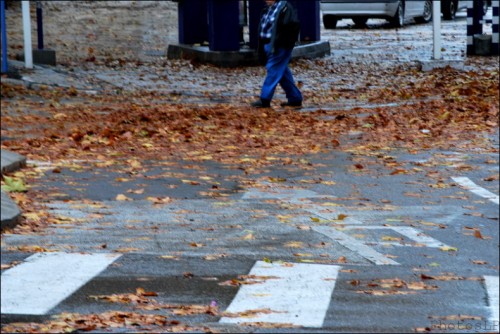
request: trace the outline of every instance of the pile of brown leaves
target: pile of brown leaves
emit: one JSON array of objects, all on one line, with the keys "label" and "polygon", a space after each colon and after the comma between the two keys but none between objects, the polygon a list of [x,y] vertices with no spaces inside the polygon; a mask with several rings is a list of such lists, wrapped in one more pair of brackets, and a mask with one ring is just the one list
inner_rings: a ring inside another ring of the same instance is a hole
[{"label": "pile of brown leaves", "polygon": [[[405,88],[405,93],[415,99],[395,106],[372,108],[357,108],[350,110],[319,110],[307,112],[287,109],[256,110],[245,106],[225,104],[214,105],[165,103],[154,92],[124,93],[120,96],[76,96],[74,91],[27,91],[23,88],[2,84],[2,95],[12,97],[16,102],[2,100],[4,135],[16,139],[2,142],[3,146],[35,159],[48,160],[75,158],[118,157],[132,154],[136,157],[156,159],[172,157],[195,160],[216,160],[227,163],[240,163],[243,157],[289,156],[320,152],[326,149],[340,149],[354,145],[376,149],[391,147],[405,147],[409,149],[444,148],[466,146],[487,147],[482,133],[498,129],[499,102],[497,75],[493,74],[480,76],[474,73],[443,69]],[[390,100],[387,89],[373,89],[367,96],[370,101],[380,102]],[[42,104],[34,99],[19,102],[16,98],[26,95],[39,95],[48,101]],[[63,97],[72,101],[64,103],[55,102]],[[360,134],[356,141],[345,135]],[[432,94],[434,99],[418,100]],[[31,111],[19,115],[19,110]]]}]

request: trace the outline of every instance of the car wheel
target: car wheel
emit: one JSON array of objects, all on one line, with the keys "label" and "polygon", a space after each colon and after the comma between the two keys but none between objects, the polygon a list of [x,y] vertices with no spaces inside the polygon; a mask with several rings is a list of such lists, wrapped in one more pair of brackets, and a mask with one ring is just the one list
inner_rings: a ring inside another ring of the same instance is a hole
[{"label": "car wheel", "polygon": [[352,19],[356,26],[360,26],[361,27],[366,26],[368,19],[367,17],[354,17]]},{"label": "car wheel", "polygon": [[402,27],[404,24],[404,6],[403,1],[399,1],[398,3],[398,7],[395,14],[389,21],[392,26],[397,27]]},{"label": "car wheel", "polygon": [[483,16],[486,15],[489,7],[489,5],[488,1],[484,0],[483,1]]},{"label": "car wheel", "polygon": [[443,0],[441,4],[442,8],[441,8],[444,20],[454,20],[456,15],[457,10],[457,6],[455,0]]},{"label": "car wheel", "polygon": [[417,23],[426,23],[431,21],[432,20],[433,8],[432,0],[426,0],[424,6],[424,11],[422,15],[422,16],[414,18]]},{"label": "car wheel", "polygon": [[335,16],[331,15],[324,15],[323,18],[324,29],[335,29],[337,24],[338,20]]}]

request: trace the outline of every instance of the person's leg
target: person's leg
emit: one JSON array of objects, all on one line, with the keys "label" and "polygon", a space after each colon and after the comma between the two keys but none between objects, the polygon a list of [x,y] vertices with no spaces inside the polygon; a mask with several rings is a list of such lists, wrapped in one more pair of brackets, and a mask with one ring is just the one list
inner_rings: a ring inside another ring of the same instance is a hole
[{"label": "person's leg", "polygon": [[278,49],[275,54],[270,54],[266,48],[267,57],[268,57],[266,65],[267,74],[262,87],[260,98],[264,101],[271,101],[274,95],[276,87],[281,81],[287,67],[288,61],[288,53],[283,49]]},{"label": "person's leg", "polygon": [[295,84],[293,76],[289,68],[287,67],[280,82],[281,87],[284,89],[288,102],[288,104],[293,105],[301,105],[303,98],[302,94],[298,88]]}]

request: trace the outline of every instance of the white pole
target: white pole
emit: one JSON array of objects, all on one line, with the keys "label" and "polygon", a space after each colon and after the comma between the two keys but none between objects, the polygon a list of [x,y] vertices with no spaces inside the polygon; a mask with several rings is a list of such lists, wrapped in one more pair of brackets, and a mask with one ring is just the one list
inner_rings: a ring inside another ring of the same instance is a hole
[{"label": "white pole", "polygon": [[29,1],[22,0],[22,12],[23,24],[24,44],[25,66],[26,68],[31,69],[33,68],[32,41],[31,30],[31,25],[30,10]]},{"label": "white pole", "polygon": [[441,1],[432,1],[433,6],[432,11],[433,9],[433,41],[434,45],[433,54],[433,60],[442,60],[441,48],[442,50],[441,31]]}]

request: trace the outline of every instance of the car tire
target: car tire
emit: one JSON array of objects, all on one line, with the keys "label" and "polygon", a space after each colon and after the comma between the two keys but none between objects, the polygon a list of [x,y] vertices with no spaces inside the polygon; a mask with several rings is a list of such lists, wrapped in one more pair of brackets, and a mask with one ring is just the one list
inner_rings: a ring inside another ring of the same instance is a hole
[{"label": "car tire", "polygon": [[323,18],[323,24],[325,29],[335,29],[338,21],[338,18],[332,15],[324,15]]},{"label": "car tire", "polygon": [[433,11],[433,7],[432,0],[426,0],[424,6],[424,11],[422,16],[414,18],[417,23],[427,23],[431,21],[432,19]]},{"label": "car tire", "polygon": [[483,16],[486,15],[489,8],[489,1],[484,0],[483,3]]},{"label": "car tire", "polygon": [[389,20],[390,24],[395,27],[403,27],[404,23],[404,5],[403,1],[399,1],[398,3],[398,7],[396,11],[394,16],[390,19]]},{"label": "car tire", "polygon": [[454,20],[456,15],[457,9],[457,5],[456,0],[442,0],[441,5],[441,10],[443,15],[443,19],[446,20]]},{"label": "car tire", "polygon": [[355,26],[362,27],[366,26],[367,20],[368,22],[368,17],[353,17],[352,20],[355,24]]}]

